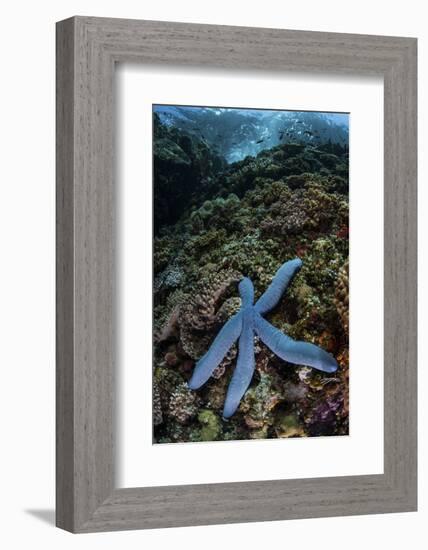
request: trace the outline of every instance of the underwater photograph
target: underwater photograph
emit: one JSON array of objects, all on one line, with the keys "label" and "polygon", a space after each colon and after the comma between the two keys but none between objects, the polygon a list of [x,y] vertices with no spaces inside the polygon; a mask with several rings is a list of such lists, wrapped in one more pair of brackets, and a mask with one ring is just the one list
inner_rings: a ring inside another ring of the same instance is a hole
[{"label": "underwater photograph", "polygon": [[349,113],[340,113],[153,104],[153,444],[330,436],[349,435]]}]

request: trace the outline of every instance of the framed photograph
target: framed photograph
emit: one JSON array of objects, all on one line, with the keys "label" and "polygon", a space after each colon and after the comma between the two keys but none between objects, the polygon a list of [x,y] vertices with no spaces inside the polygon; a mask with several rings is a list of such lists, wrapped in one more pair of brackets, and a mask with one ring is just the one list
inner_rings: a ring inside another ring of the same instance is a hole
[{"label": "framed photograph", "polygon": [[406,38],[79,17],[57,23],[57,526],[73,532],[86,532],[411,511],[417,508],[416,245],[416,39]]}]

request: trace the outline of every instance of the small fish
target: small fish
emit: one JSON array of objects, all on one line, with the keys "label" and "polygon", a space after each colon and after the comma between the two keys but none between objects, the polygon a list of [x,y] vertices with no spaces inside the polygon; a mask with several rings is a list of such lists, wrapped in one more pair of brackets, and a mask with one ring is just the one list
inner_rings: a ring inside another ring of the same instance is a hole
[{"label": "small fish", "polygon": [[264,138],[261,139],[257,141],[256,140],[256,144],[262,143],[264,140]]}]

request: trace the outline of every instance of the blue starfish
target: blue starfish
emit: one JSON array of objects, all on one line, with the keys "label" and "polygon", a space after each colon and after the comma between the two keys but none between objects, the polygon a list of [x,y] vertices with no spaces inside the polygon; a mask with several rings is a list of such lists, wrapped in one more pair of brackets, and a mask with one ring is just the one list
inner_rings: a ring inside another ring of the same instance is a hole
[{"label": "blue starfish", "polygon": [[255,333],[265,345],[280,358],[290,363],[312,367],[319,370],[330,373],[337,370],[338,364],[331,354],[313,344],[294,340],[274,327],[261,316],[273,309],[279,302],[284,292],[294,276],[300,269],[303,262],[297,258],[283,264],[276,273],[269,287],[254,305],[254,288],[251,280],[246,277],[239,283],[239,289],[242,305],[239,311],[224,325],[206,353],[197,363],[188,385],[190,389],[195,390],[205,384],[233,344],[239,337],[239,350],[237,364],[227,392],[223,413],[223,418],[229,418],[235,413],[243,396],[250,385],[255,369],[254,346]]}]

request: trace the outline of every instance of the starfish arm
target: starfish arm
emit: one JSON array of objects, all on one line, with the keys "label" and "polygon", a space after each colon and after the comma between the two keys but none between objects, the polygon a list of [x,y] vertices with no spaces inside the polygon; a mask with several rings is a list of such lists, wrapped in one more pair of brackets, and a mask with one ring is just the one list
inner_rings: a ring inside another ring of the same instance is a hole
[{"label": "starfish arm", "polygon": [[314,344],[294,340],[277,329],[258,314],[255,319],[255,328],[256,332],[265,345],[271,349],[277,356],[290,363],[312,367],[322,371],[330,373],[337,370],[338,364],[332,355]]},{"label": "starfish arm", "polygon": [[234,373],[227,392],[223,413],[223,418],[229,418],[235,413],[243,396],[247,390],[251,382],[255,368],[254,349],[254,331],[252,310],[243,318],[243,325],[241,335],[239,341],[239,351],[237,363]]},{"label": "starfish arm", "polygon": [[270,285],[264,293],[259,299],[255,305],[256,311],[261,314],[264,314],[274,308],[278,303],[293,277],[300,269],[302,265],[302,261],[298,258],[285,263],[278,269]]},{"label": "starfish arm", "polygon": [[239,285],[239,291],[242,302],[242,307],[252,306],[254,301],[254,287],[252,281],[247,277],[242,279]]},{"label": "starfish arm", "polygon": [[196,364],[192,377],[188,383],[188,387],[194,390],[200,388],[210,377],[215,368],[218,366],[232,345],[240,336],[242,328],[242,313],[238,312],[226,322],[212,343],[208,351]]}]

